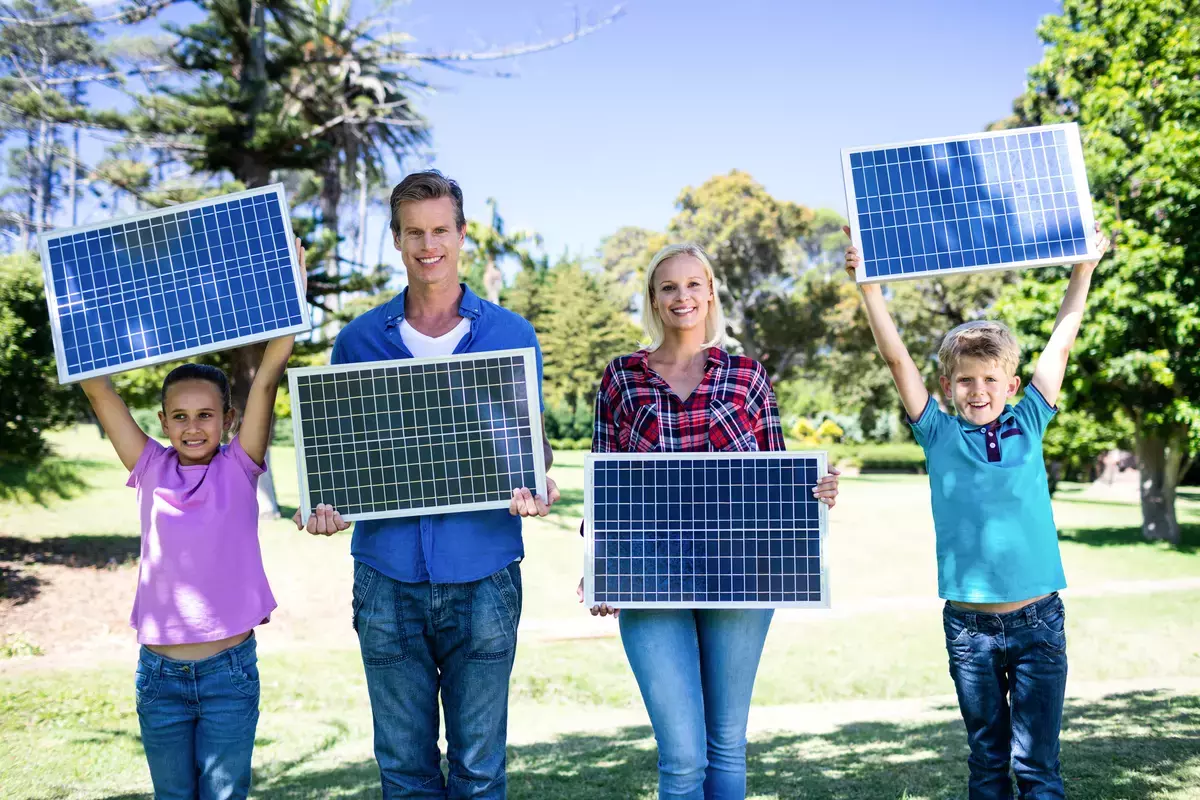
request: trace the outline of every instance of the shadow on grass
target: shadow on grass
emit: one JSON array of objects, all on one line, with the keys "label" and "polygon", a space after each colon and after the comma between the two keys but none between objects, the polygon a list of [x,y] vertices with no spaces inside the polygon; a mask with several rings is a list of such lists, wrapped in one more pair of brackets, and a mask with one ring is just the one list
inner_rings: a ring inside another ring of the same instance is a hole
[{"label": "shadow on grass", "polygon": [[42,581],[24,567],[37,564],[51,564],[79,568],[117,568],[133,562],[140,556],[140,537],[116,535],[79,535],[36,540],[0,535],[0,598],[10,599],[20,604],[30,601],[39,593]]},{"label": "shadow on grass", "polygon": [[60,460],[51,458],[34,465],[0,463],[0,501],[31,501],[45,507],[50,499],[69,499],[77,496],[88,488],[88,484],[80,475],[85,469],[106,466],[103,462],[84,460]]},{"label": "shadow on grass", "polygon": [[[1096,547],[1140,545],[1163,546],[1164,542],[1147,540],[1142,534],[1142,528],[1135,526],[1125,527],[1089,528],[1061,530],[1059,536],[1060,540]],[[1200,524],[1192,523],[1180,524],[1181,538],[1180,544],[1172,547],[1182,553],[1191,554],[1200,551]]]},{"label": "shadow on grass", "polygon": [[[844,725],[827,734],[768,733],[756,735],[748,748],[748,795],[813,800],[894,800],[901,797],[958,798],[965,797],[967,744],[962,722],[957,719],[927,722],[866,721]],[[1064,720],[1063,770],[1068,794],[1074,800],[1098,800],[1116,797],[1143,800],[1192,787],[1200,767],[1200,697],[1154,692],[1134,692],[1069,703]],[[508,797],[512,800],[606,800],[652,796],[657,782],[655,749],[649,727],[637,726],[611,731],[563,735],[547,741],[508,748]],[[367,759],[321,770],[262,775],[254,796],[265,798],[376,798],[380,793],[375,761]]]}]

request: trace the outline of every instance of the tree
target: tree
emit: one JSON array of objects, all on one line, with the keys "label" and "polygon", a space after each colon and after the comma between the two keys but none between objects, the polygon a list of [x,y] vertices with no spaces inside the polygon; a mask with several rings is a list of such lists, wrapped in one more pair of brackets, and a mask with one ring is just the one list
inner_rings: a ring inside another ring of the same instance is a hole
[{"label": "tree", "polygon": [[527,266],[532,263],[529,245],[542,246],[541,236],[532,231],[520,230],[509,233],[498,210],[498,204],[494,198],[488,198],[486,203],[490,213],[490,220],[486,223],[468,219],[465,236],[468,247],[462,254],[460,268],[465,280],[472,289],[494,303],[500,303],[500,294],[503,287],[503,275],[498,266],[504,258],[515,257]]},{"label": "tree", "polygon": [[645,268],[655,253],[669,242],[665,234],[634,226],[625,226],[602,240],[597,256],[602,278],[630,314],[640,313],[642,286]]},{"label": "tree", "polygon": [[0,466],[36,464],[46,453],[46,445],[42,435],[46,429],[72,421],[82,409],[82,396],[74,387],[58,385],[51,332],[44,295],[42,271],[36,260],[30,253],[0,256],[0,372],[9,390],[0,393]]},{"label": "tree", "polygon": [[[1176,485],[1200,451],[1200,226],[1200,12],[1196,0],[1064,0],[1062,14],[1046,17],[1037,31],[1045,45],[1043,60],[1030,70],[1027,92],[1015,103],[1014,117],[1028,124],[1076,121],[1080,124],[1091,191],[1096,199],[1097,216],[1112,233],[1116,247],[1097,272],[1089,307],[1066,383],[1067,403],[1105,421],[1122,412],[1133,422],[1139,466],[1144,537],[1179,543],[1181,535],[1175,509]],[[1029,274],[1009,297],[1008,307],[1025,332],[1044,341],[1056,313],[1065,278],[1062,271],[1042,270]]]},{"label": "tree", "polygon": [[747,173],[735,170],[726,175],[714,177],[698,187],[684,189],[677,202],[679,210],[667,229],[672,241],[692,241],[701,245],[711,258],[727,320],[729,335],[746,355],[761,362],[775,383],[809,362],[819,348],[824,336],[822,316],[837,300],[837,285],[826,271],[806,270],[799,240],[811,232],[813,212],[795,203],[775,199]]}]

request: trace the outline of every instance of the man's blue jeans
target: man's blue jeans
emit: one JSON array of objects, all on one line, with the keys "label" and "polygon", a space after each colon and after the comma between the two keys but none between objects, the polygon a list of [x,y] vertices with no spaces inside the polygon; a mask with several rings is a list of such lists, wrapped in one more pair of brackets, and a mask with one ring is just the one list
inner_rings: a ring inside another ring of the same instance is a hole
[{"label": "man's blue jeans", "polygon": [[950,670],[969,737],[969,800],[1011,800],[1013,795],[1010,765],[1022,800],[1059,800],[1065,797],[1059,762],[1059,740],[1067,674],[1065,616],[1061,599],[1055,593],[1020,610],[1004,614],[977,613],[946,604],[943,615]]},{"label": "man's blue jeans", "polygon": [[170,660],[142,647],[136,674],[136,702],[143,746],[147,757],[156,800],[244,800],[250,791],[252,754],[259,711],[260,686],[256,655],[256,642],[253,635],[240,644],[202,661]]},{"label": "man's blue jeans", "polygon": [[[360,643],[374,722],[374,748],[381,775],[383,798],[504,798],[506,793],[506,739],[508,686],[515,653],[522,598],[519,563],[515,562],[482,580],[463,584],[405,583],[393,580],[362,562],[354,562],[353,618]],[[440,693],[446,724],[448,781],[440,769],[438,697]]]},{"label": "man's blue jeans", "polygon": [[659,751],[659,800],[743,800],[746,790],[746,733],[749,708],[758,664],[773,614],[772,610],[698,609],[664,609],[660,610],[623,610],[618,617],[625,651],[640,688],[653,727]]}]

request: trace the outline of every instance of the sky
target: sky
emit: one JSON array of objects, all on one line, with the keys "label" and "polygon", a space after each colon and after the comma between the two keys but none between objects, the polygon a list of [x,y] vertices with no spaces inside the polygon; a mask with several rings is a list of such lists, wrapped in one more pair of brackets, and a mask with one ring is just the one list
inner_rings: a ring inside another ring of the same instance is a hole
[{"label": "sky", "polygon": [[[812,2],[808,0],[632,0],[616,23],[567,46],[498,65],[515,73],[509,78],[429,72],[442,89],[421,105],[434,128],[430,163],[462,183],[469,216],[484,216],[484,199],[495,196],[509,228],[531,228],[544,235],[548,252],[594,253],[601,239],[627,224],[663,230],[682,189],[733,169],[746,170],[778,198],[845,211],[840,148],[972,132],[1009,113],[1012,100],[1023,91],[1026,70],[1041,59],[1036,23],[1059,7],[1052,0]],[[417,49],[479,49],[553,37],[571,29],[576,12],[586,19],[603,17],[613,6],[544,0],[498,3],[487,0],[415,0],[400,10]]]},{"label": "sky", "polygon": [[[459,181],[465,193],[467,217],[486,218],[486,199],[494,196],[509,229],[533,229],[543,236],[547,253],[592,256],[605,236],[626,225],[662,230],[675,212],[674,202],[684,188],[735,168],[748,172],[778,198],[845,213],[840,148],[974,132],[1009,113],[1013,98],[1023,91],[1026,70],[1042,57],[1035,29],[1040,18],[1059,9],[1054,0],[840,0],[628,0],[620,19],[585,38],[554,50],[481,65],[478,75],[431,68],[421,74],[436,87],[418,106],[432,125],[432,149],[407,167],[434,166]],[[611,0],[412,0],[393,5],[391,29],[412,35],[411,48],[420,52],[477,51],[554,39],[572,30],[577,16],[585,21],[603,18],[614,8]],[[368,261],[379,255],[398,267],[399,256],[383,245],[387,214],[375,212],[368,233]],[[137,27],[149,34],[164,20],[191,21],[200,11],[185,3]],[[93,205],[80,223],[98,221],[107,215]],[[100,160],[99,143],[91,143],[85,161]],[[93,100],[118,102],[98,89]]]}]

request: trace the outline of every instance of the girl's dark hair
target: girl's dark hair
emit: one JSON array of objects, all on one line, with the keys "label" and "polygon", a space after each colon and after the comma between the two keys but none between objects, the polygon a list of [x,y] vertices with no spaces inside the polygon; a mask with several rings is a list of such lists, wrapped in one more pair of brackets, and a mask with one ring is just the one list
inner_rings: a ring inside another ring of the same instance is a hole
[{"label": "girl's dark hair", "polygon": [[229,380],[222,370],[214,366],[204,364],[186,363],[172,370],[165,378],[162,386],[161,401],[165,412],[165,398],[168,388],[172,385],[181,381],[190,380],[202,380],[211,382],[218,388],[222,396],[222,413],[227,414],[232,406]]}]

